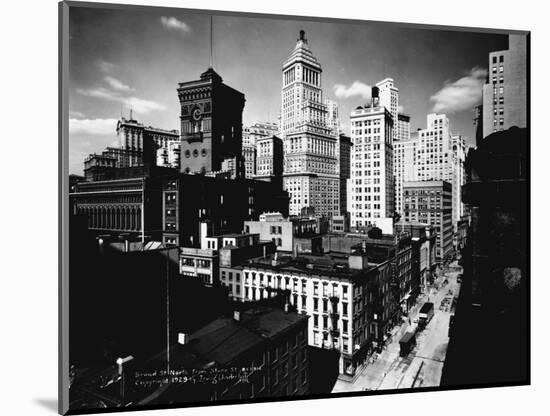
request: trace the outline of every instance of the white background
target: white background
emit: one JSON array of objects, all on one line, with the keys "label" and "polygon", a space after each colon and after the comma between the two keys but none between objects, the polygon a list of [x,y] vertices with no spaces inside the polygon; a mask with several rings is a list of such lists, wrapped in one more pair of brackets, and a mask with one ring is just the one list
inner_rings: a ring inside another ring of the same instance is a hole
[{"label": "white background", "polygon": [[[54,415],[57,404],[57,288],[58,283],[57,208],[58,131],[57,127],[57,38],[58,22],[56,0],[15,1],[3,2],[1,11],[0,88],[1,121],[0,152],[1,185],[0,222],[1,265],[0,316],[1,327],[0,338],[0,415]],[[547,171],[549,105],[549,27],[548,14],[543,1],[506,2],[502,1],[360,1],[342,0],[326,2],[306,0],[279,0],[263,4],[258,1],[234,0],[226,3],[220,0],[157,1],[135,0],[142,4],[300,15],[527,30],[532,30],[532,249],[532,386],[461,391],[332,399],[160,411],[148,411],[147,415],[205,414],[249,416],[259,414],[340,414],[346,412],[363,415],[370,414],[476,415],[481,414],[515,415],[522,414],[548,414],[550,369],[548,365],[550,350],[548,316],[549,277],[542,266],[548,257]]]}]

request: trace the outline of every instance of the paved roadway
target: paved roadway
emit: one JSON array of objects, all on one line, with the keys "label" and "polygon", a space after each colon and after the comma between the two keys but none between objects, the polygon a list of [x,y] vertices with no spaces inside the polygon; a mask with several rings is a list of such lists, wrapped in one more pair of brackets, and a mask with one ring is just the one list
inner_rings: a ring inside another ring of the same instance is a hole
[{"label": "paved roadway", "polygon": [[[449,272],[437,280],[438,288],[431,289],[429,294],[420,295],[416,304],[409,315],[414,321],[422,304],[427,301],[434,302],[434,316],[423,331],[417,333],[417,345],[407,357],[399,357],[399,340],[405,332],[414,330],[417,325],[413,323],[410,327],[407,323],[394,329],[392,340],[378,356],[375,361],[359,369],[352,382],[341,379],[337,380],[333,392],[341,392],[418,387],[439,386],[444,361],[448,343],[448,331],[451,308],[452,295],[459,295],[459,285],[455,280],[459,272]],[[449,299],[448,308],[440,309],[440,305],[444,299]],[[441,285],[445,277],[449,280],[446,285]]]}]

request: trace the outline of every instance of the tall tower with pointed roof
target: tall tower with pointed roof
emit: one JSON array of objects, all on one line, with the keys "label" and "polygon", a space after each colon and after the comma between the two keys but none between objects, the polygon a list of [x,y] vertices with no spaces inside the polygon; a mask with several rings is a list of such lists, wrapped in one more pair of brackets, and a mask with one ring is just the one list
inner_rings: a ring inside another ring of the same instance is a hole
[{"label": "tall tower with pointed roof", "polygon": [[280,131],[284,144],[284,187],[290,196],[289,214],[298,215],[304,207],[314,208],[316,214],[331,217],[339,214],[339,193],[338,138],[327,122],[327,107],[323,98],[322,83],[322,67],[310,49],[303,29],[299,34],[295,48],[282,66],[282,100],[280,126]]}]

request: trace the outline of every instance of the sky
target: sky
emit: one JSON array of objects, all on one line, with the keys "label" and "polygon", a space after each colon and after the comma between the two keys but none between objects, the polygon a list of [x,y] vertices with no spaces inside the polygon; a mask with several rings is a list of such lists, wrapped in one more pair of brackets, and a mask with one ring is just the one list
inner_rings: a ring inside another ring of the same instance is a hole
[{"label": "sky", "polygon": [[[246,101],[242,122],[245,126],[257,121],[277,121],[281,106],[282,64],[294,48],[300,30],[305,30],[310,48],[322,66],[322,86],[325,96],[337,101],[344,131],[349,134],[349,115],[354,108],[367,103],[370,87],[385,78],[392,78],[399,91],[400,111],[411,116],[411,131],[426,127],[426,115],[431,112],[445,113],[450,118],[451,132],[465,135],[469,144],[474,145],[473,107],[481,102],[481,87],[487,72],[489,52],[508,48],[507,35],[404,27],[395,24],[367,22],[361,23],[305,21],[288,19],[213,15],[213,67],[228,85],[244,93]],[[191,13],[180,9],[163,8],[144,10],[121,10],[74,7],[69,11],[69,173],[82,174],[84,158],[91,153],[100,153],[107,146],[116,144],[116,122],[122,115],[128,119],[131,108],[135,119],[144,124],[167,129],[179,129],[179,104],[176,90],[178,83],[197,79],[210,65],[210,14]]]}]

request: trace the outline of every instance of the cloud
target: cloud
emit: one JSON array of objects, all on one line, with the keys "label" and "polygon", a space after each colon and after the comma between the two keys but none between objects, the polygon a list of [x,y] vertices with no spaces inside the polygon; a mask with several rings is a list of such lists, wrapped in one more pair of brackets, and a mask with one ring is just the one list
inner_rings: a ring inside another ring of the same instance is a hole
[{"label": "cloud", "polygon": [[120,103],[126,107],[131,108],[138,113],[145,114],[157,110],[164,110],[165,106],[159,103],[153,101],[140,98],[133,96],[123,96],[120,92],[100,86],[98,87],[86,89],[78,88],[74,91],[81,95]]},{"label": "cloud", "polygon": [[162,25],[166,28],[170,30],[173,30],[180,31],[184,33],[188,33],[191,31],[191,27],[187,24],[185,22],[181,21],[174,17],[168,17],[162,16],[160,19]]},{"label": "cloud", "polygon": [[114,64],[109,62],[102,59],[100,59],[96,61],[96,64],[100,70],[107,73],[112,71],[117,66]]},{"label": "cloud", "polygon": [[85,119],[69,118],[69,133],[73,135],[108,135],[112,136],[116,134],[117,119]]},{"label": "cloud", "polygon": [[342,84],[336,84],[334,87],[334,91],[337,98],[346,99],[355,96],[359,96],[366,100],[370,99],[371,95],[371,86],[364,83],[356,80],[349,87]]},{"label": "cloud", "polygon": [[163,110],[167,107],[159,103],[152,101],[138,98],[133,96],[125,98],[122,102],[125,106],[131,108],[139,113],[148,113],[155,110]]},{"label": "cloud", "polygon": [[487,74],[487,70],[479,67],[474,67],[467,75],[453,82],[447,81],[443,88],[429,98],[433,103],[432,112],[445,113],[449,114],[471,109],[481,102],[482,94],[482,87],[485,81]]},{"label": "cloud", "polygon": [[70,117],[77,118],[82,118],[86,116],[81,112],[77,111],[76,111],[70,111],[69,114]]},{"label": "cloud", "polygon": [[126,85],[121,81],[115,78],[110,76],[106,76],[104,79],[107,84],[113,89],[119,91],[131,91],[134,89]]}]

